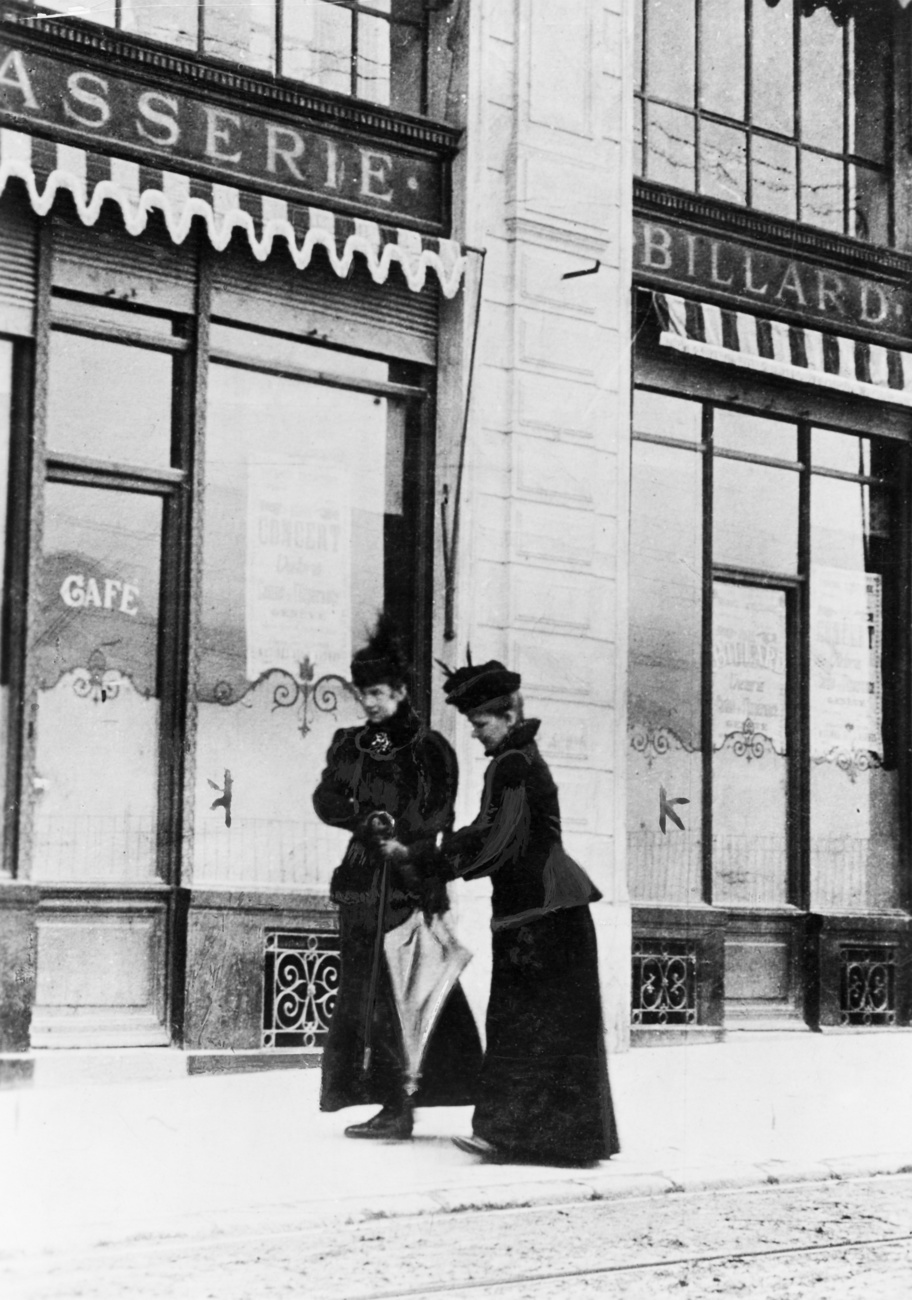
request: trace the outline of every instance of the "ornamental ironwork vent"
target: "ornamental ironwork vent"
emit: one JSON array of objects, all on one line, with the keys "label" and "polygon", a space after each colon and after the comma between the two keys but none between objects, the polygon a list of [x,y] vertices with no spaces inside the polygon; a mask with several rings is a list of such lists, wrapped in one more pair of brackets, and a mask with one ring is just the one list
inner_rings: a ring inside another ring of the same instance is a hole
[{"label": "ornamental ironwork vent", "polygon": [[263,1046],[269,1048],[305,1048],[322,1049],[332,1013],[339,981],[340,959],[338,937],[335,933],[267,931],[265,945]]},{"label": "ornamental ironwork vent", "polygon": [[846,947],[841,948],[840,997],[840,1018],[843,1025],[863,1026],[892,1025],[896,1024],[895,980],[896,961],[894,948],[885,946],[871,947]]},{"label": "ornamental ironwork vent", "polygon": [[636,1026],[690,1025],[697,1022],[697,954],[694,945],[684,941],[658,939],[635,940],[632,961],[632,1024]]}]

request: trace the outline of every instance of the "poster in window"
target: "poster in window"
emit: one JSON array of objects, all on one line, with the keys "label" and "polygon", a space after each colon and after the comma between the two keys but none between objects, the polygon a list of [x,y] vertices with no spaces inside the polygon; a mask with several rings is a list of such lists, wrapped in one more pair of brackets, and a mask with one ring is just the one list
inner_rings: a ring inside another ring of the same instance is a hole
[{"label": "poster in window", "polygon": [[302,662],[308,658],[319,676],[329,671],[347,675],[351,654],[351,519],[348,476],[344,469],[320,462],[307,464],[273,461],[248,464],[248,489],[246,579],[246,654],[248,679],[254,681],[269,670],[284,670],[298,679]]},{"label": "poster in window", "polygon": [[881,575],[815,565],[811,577],[811,756],[821,759],[840,751],[867,751],[882,758],[882,584]]},{"label": "poster in window", "polygon": [[[729,739],[751,735],[766,738],[771,749],[780,754],[786,754],[786,640],[785,595],[782,591],[716,582],[713,597],[713,748],[720,751]],[[758,740],[757,751],[764,746]]]}]

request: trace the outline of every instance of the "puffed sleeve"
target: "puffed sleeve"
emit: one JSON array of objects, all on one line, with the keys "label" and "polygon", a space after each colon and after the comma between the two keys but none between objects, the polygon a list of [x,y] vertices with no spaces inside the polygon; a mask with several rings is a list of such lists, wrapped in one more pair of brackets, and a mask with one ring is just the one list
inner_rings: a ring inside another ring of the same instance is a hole
[{"label": "puffed sleeve", "polygon": [[481,811],[475,822],[450,836],[445,846],[453,876],[473,880],[492,874],[504,865],[515,863],[525,855],[529,847],[531,818],[526,782],[531,768],[530,760],[518,750],[513,750],[495,760],[486,779],[486,788]]},{"label": "puffed sleeve", "polygon": [[425,792],[422,802],[423,838],[428,837],[436,840],[437,836],[450,830],[454,819],[454,808],[458,785],[458,762],[452,746],[438,732],[429,732],[424,741]]},{"label": "puffed sleeve", "polygon": [[416,801],[401,820],[400,836],[408,848],[408,862],[418,878],[412,877],[412,888],[416,889],[426,915],[445,912],[449,905],[446,888],[447,864],[438,842],[452,827],[458,779],[458,764],[454,750],[438,732],[427,732],[421,739],[418,756],[421,779]]},{"label": "puffed sleeve", "polygon": [[355,771],[355,757],[348,753],[347,734],[344,728],[336,731],[328,750],[326,764],[319,783],[313,795],[313,805],[318,817],[327,824],[353,832],[360,823],[353,792],[353,782]]}]

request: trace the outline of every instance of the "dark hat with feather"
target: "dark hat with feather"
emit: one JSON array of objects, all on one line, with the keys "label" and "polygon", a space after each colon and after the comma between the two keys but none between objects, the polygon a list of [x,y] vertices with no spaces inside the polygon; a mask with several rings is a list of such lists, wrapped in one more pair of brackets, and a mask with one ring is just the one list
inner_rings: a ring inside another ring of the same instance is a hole
[{"label": "dark hat with feather", "polygon": [[444,687],[447,703],[453,705],[463,714],[509,705],[514,694],[521,687],[521,675],[510,670],[501,661],[491,660],[477,666],[472,664],[470,651],[467,645],[467,665],[454,671],[437,660],[446,675]]},{"label": "dark hat with feather", "polygon": [[366,645],[354,654],[351,665],[352,681],[357,688],[364,689],[384,682],[396,686],[408,684],[411,668],[394,621],[385,613],[381,613]]}]

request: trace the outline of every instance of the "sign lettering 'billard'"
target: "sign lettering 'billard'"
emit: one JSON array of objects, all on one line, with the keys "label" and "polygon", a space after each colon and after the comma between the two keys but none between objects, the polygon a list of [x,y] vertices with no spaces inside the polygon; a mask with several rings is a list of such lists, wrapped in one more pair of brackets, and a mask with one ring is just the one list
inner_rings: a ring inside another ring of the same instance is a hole
[{"label": "sign lettering 'billard'", "polygon": [[738,242],[730,237],[716,236],[674,224],[637,216],[634,225],[634,271],[639,281],[680,292],[684,296],[712,295],[712,299],[755,314],[787,315],[826,330],[851,327],[854,332],[865,332],[885,342],[888,337],[905,344],[912,336],[912,296],[907,289],[891,283],[831,269]]},{"label": "sign lettering 'billard'", "polygon": [[239,111],[120,76],[77,67],[50,56],[0,41],[0,123],[28,131],[52,128],[54,136],[100,150],[124,151],[155,166],[187,170],[244,188],[245,183],[298,202],[352,206],[380,220],[410,220],[443,229],[441,165],[436,159],[414,155],[393,147],[360,143],[321,129],[272,120],[261,114]]}]

